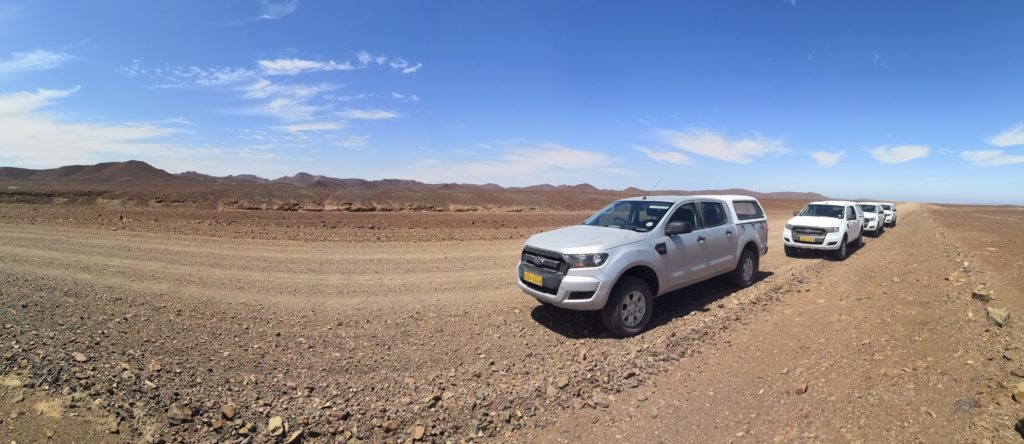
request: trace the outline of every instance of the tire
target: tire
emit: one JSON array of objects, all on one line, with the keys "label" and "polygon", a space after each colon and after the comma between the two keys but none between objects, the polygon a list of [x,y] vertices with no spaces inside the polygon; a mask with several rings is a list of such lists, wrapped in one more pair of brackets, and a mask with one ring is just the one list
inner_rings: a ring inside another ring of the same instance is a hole
[{"label": "tire", "polygon": [[864,232],[862,229],[854,245],[855,248],[858,249],[862,248],[864,245]]},{"label": "tire", "polygon": [[788,246],[784,246],[784,251],[786,256],[789,257],[794,257],[798,254],[798,250],[796,248]]},{"label": "tire", "polygon": [[615,336],[624,337],[634,336],[645,330],[651,320],[653,311],[653,295],[649,286],[642,280],[631,277],[623,277],[614,287],[608,300],[601,312],[601,320],[606,329]]},{"label": "tire", "polygon": [[729,278],[732,285],[738,288],[745,288],[749,286],[754,282],[758,272],[759,262],[758,256],[749,250],[744,249],[734,270],[729,274]]},{"label": "tire", "polygon": [[842,261],[846,259],[848,253],[847,248],[848,250],[847,241],[847,237],[845,234],[841,240],[839,248],[838,248],[831,253],[833,259],[840,261]]},{"label": "tire", "polygon": [[885,228],[884,224],[880,224],[877,229],[876,232],[876,237],[880,237],[883,233],[884,235]]},{"label": "tire", "polygon": [[896,222],[897,222],[895,218],[894,219],[892,223],[891,223],[890,227],[894,227],[896,226]]}]

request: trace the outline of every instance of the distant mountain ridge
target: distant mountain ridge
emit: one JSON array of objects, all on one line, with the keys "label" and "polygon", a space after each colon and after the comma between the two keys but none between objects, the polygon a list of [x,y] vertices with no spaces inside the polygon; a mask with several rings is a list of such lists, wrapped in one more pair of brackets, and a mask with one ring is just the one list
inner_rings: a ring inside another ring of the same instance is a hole
[{"label": "distant mountain ridge", "polygon": [[[250,185],[257,184],[294,186],[298,188],[386,193],[399,192],[492,192],[496,193],[509,192],[573,194],[631,196],[643,195],[648,191],[633,187],[622,190],[603,190],[586,183],[574,185],[561,185],[541,184],[523,187],[505,187],[492,183],[482,185],[453,183],[429,184],[413,180],[394,179],[372,180],[352,178],[335,178],[302,172],[272,180],[249,174],[217,177],[192,171],[175,174],[154,167],[145,162],[131,160],[123,162],[109,162],[92,165],[75,165],[39,170],[11,167],[0,167],[0,182],[18,182],[42,184],[125,184],[130,183],[147,184],[151,183],[172,185],[233,184]],[[743,189],[725,189],[721,190],[655,190],[650,194],[741,194],[770,199],[820,200],[828,198],[818,193],[798,192],[759,192]]]}]

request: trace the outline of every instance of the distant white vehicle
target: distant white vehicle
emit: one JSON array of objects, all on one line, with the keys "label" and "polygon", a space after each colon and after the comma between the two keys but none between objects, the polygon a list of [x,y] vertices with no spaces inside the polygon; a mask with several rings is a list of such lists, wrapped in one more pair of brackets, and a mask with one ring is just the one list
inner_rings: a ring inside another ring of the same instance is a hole
[{"label": "distant white vehicle", "polygon": [[876,202],[859,202],[858,205],[864,214],[865,231],[872,233],[873,237],[878,237],[884,233],[885,225],[885,214],[880,203]]},{"label": "distant white vehicle", "polygon": [[882,202],[881,205],[884,211],[885,215],[885,225],[889,227],[895,227],[898,217],[896,207],[894,203],[890,202]]},{"label": "distant white vehicle", "polygon": [[788,221],[783,230],[784,249],[787,256],[793,256],[801,250],[822,250],[831,251],[832,258],[843,261],[848,255],[848,247],[851,243],[856,248],[863,246],[864,215],[856,203],[848,201],[821,201],[807,204],[802,211],[794,212],[794,217]]}]

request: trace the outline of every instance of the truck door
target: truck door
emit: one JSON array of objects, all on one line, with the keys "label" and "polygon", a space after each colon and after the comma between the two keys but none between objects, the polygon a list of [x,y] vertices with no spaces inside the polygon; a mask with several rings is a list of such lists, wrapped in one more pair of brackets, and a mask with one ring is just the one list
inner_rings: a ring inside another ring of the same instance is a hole
[{"label": "truck door", "polygon": [[730,223],[724,204],[720,202],[704,201],[699,203],[703,222],[702,229],[698,231],[698,242],[703,236],[708,252],[709,272],[715,274],[735,268],[737,243],[738,234],[735,225]]},{"label": "truck door", "polygon": [[853,206],[846,206],[846,217],[848,226],[847,237],[848,242],[851,242],[859,236],[862,230],[863,224],[863,218],[858,216]]},{"label": "truck door", "polygon": [[706,242],[698,239],[703,236],[698,234],[701,225],[696,204],[691,202],[683,204],[676,208],[664,225],[674,221],[682,221],[689,222],[694,229],[692,233],[680,234],[662,238],[660,242],[665,244],[665,253],[660,255],[662,261],[663,275],[668,277],[665,287],[669,289],[674,289],[703,278],[709,274],[708,267],[708,251]]}]

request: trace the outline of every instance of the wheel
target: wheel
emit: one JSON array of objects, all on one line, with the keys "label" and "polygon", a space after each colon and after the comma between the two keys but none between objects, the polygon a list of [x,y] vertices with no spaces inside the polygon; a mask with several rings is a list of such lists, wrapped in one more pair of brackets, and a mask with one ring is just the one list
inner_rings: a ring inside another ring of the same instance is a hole
[{"label": "wheel", "polygon": [[759,260],[756,254],[748,250],[744,250],[740,257],[736,267],[729,275],[730,282],[738,288],[745,288],[751,285],[756,277],[759,265]]},{"label": "wheel", "polygon": [[863,247],[864,243],[864,233],[862,229],[857,239],[854,244],[855,248],[859,249],[859,248]]},{"label": "wheel", "polygon": [[895,227],[896,225],[897,220],[894,218],[890,226],[891,227]]},{"label": "wheel", "polygon": [[879,237],[884,233],[885,229],[885,228],[884,224],[880,224],[877,229],[876,231],[877,235],[875,236]]},{"label": "wheel", "polygon": [[847,237],[845,234],[841,240],[840,245],[838,249],[832,252],[832,257],[836,260],[843,261],[847,256]]},{"label": "wheel", "polygon": [[797,255],[798,251],[796,248],[788,246],[784,246],[784,251],[786,256],[789,257],[794,257]]},{"label": "wheel", "polygon": [[644,330],[652,317],[653,307],[653,297],[652,292],[648,285],[640,279],[629,277],[624,277],[615,285],[610,296],[609,300],[601,311],[601,320],[606,329],[611,333],[620,337],[626,337],[636,335]]}]

